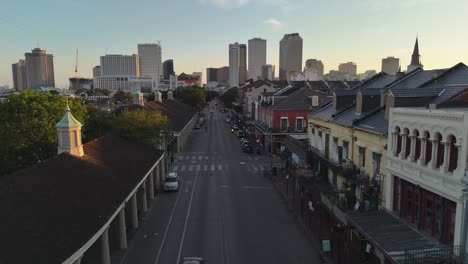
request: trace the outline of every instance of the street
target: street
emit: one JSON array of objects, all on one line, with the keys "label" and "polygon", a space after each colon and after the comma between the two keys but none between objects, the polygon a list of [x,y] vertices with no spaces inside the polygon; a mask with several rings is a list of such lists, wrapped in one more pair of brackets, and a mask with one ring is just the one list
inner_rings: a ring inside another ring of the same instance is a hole
[{"label": "street", "polygon": [[270,158],[266,155],[260,156],[244,153],[236,135],[230,132],[230,125],[225,122],[226,115],[215,110],[211,119],[207,112],[207,119],[201,129],[193,130],[189,143],[178,156],[172,170],[177,172],[181,179],[178,192],[168,193],[160,192],[131,242],[121,263],[138,264],[179,264],[184,257],[201,257],[209,264],[250,264],[272,263],[284,264],[319,263],[319,253],[303,233],[270,181],[262,176],[262,171],[270,168]]}]

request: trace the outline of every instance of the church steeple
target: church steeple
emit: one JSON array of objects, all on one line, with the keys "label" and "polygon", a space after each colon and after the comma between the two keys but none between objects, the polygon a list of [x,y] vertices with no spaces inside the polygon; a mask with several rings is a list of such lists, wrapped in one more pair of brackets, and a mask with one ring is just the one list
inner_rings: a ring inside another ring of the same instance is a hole
[{"label": "church steeple", "polygon": [[71,154],[79,157],[84,156],[84,150],[83,150],[81,130],[82,125],[79,121],[75,119],[71,113],[67,100],[66,110],[64,115],[62,119],[56,124],[57,133],[58,137],[58,154],[61,154],[63,152],[67,152]]},{"label": "church steeple", "polygon": [[421,64],[419,50],[418,37],[416,37],[416,39],[412,56],[410,65],[408,65],[408,71],[412,71],[416,69],[416,68],[420,68],[423,69],[423,65]]}]

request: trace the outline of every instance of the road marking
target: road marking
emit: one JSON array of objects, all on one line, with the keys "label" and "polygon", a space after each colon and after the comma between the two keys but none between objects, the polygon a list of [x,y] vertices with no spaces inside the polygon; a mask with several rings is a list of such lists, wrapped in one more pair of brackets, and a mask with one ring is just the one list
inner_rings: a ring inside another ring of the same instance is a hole
[{"label": "road marking", "polygon": [[[175,203],[170,216],[169,221],[164,234],[161,244],[159,248],[158,253],[156,259],[154,263],[157,264],[164,245],[167,234],[168,234],[169,228],[172,222],[173,216],[179,200],[180,194],[182,192],[179,192],[176,199]],[[184,183],[182,180],[181,187],[182,188],[184,184]]]},{"label": "road marking", "polygon": [[254,171],[258,171],[257,167],[253,164],[251,165]]},{"label": "road marking", "polygon": [[208,160],[209,158],[209,156],[205,156],[205,160]]},{"label": "road marking", "polygon": [[187,213],[183,230],[182,235],[181,243],[180,243],[178,255],[176,264],[177,263],[180,263],[180,259],[184,242],[189,218],[191,212],[191,208],[193,199],[194,192],[195,190],[198,177],[198,173],[196,173],[194,183],[192,190]]},{"label": "road marking", "polygon": [[243,186],[244,189],[273,189],[270,187],[254,186],[253,186]]},{"label": "road marking", "polygon": [[188,167],[188,171],[192,171],[193,169],[193,165],[191,165]]},{"label": "road marking", "polygon": [[186,165],[182,165],[181,169],[180,170],[181,172],[185,171]]},{"label": "road marking", "polygon": [[218,170],[221,171],[222,169],[222,165],[220,163],[218,166]]},{"label": "road marking", "polygon": [[178,170],[178,165],[175,165],[172,170],[175,172]]},{"label": "road marking", "polygon": [[212,164],[210,167],[211,171],[214,171],[215,169],[215,165]]},{"label": "road marking", "polygon": [[246,164],[246,163],[242,161],[242,162],[239,163],[242,165]]},{"label": "road marking", "polygon": [[261,165],[259,165],[261,171],[264,171],[265,170],[263,166]]},{"label": "road marking", "polygon": [[229,185],[221,185],[220,188],[231,188],[231,186]]},{"label": "road marking", "polygon": [[208,167],[209,166],[205,164],[204,167],[204,169],[202,170],[207,171]]}]

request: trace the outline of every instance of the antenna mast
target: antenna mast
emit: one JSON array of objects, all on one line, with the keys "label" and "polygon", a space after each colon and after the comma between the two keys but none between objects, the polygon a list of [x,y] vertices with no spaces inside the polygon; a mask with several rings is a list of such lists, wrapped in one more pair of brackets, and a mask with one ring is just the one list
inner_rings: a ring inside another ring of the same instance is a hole
[{"label": "antenna mast", "polygon": [[77,80],[77,82],[79,78],[78,69],[78,47],[76,50],[76,57],[75,72],[75,77]]}]

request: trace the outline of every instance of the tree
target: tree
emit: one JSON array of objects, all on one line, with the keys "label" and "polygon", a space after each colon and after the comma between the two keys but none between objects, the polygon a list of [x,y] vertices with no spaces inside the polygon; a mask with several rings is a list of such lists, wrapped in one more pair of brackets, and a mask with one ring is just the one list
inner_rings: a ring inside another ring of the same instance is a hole
[{"label": "tree", "polygon": [[125,110],[116,118],[115,122],[114,133],[123,138],[143,144],[153,146],[159,149],[161,145],[170,139],[171,131],[168,119],[159,112],[140,109],[136,110]]},{"label": "tree", "polygon": [[196,86],[193,86],[189,87],[181,87],[177,88],[174,92],[174,97],[186,104],[190,105],[199,109],[201,109],[206,105],[205,96],[205,91],[203,88]]},{"label": "tree", "polygon": [[94,89],[93,89],[91,94],[87,94],[90,95],[103,95],[107,96],[110,95],[111,92],[109,90],[105,89],[96,88]]},{"label": "tree", "polygon": [[205,94],[206,94],[205,96],[205,100],[206,102],[210,102],[215,98],[219,97],[219,92],[215,91],[206,91]]},{"label": "tree", "polygon": [[93,105],[88,105],[87,110],[88,114],[84,124],[83,132],[83,136],[84,142],[87,142],[106,135],[112,133],[114,126],[116,118],[111,112],[104,111],[100,109]]},{"label": "tree", "polygon": [[235,102],[238,97],[238,88],[235,87],[228,90],[222,95],[220,97],[221,102],[227,107],[230,108],[232,108],[233,104],[231,103]]},{"label": "tree", "polygon": [[[44,94],[39,92],[31,91],[24,91],[18,95],[10,96],[6,102],[0,104],[0,175],[31,165],[43,160],[53,157],[57,152],[57,138],[55,125],[64,115],[66,103],[66,98],[62,96],[58,96],[48,93]],[[78,99],[69,99],[68,102],[74,117],[79,121],[83,122],[87,114],[87,110]]]},{"label": "tree", "polygon": [[133,96],[130,92],[127,92],[120,90],[114,94],[114,98],[115,100],[120,102],[125,103],[131,100],[132,100]]}]

